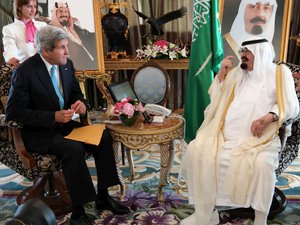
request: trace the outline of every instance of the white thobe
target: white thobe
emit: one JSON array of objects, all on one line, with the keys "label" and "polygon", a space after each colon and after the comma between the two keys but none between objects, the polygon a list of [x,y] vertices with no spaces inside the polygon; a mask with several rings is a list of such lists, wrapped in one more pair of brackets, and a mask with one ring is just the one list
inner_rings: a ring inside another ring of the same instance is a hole
[{"label": "white thobe", "polygon": [[[255,162],[254,171],[255,177],[251,182],[250,187],[253,189],[248,191],[247,200],[242,204],[232,201],[230,196],[226,194],[226,181],[227,171],[230,164],[232,149],[242,143],[246,137],[252,136],[250,128],[252,121],[250,118],[258,119],[270,111],[274,112],[278,114],[278,109],[276,97],[276,85],[275,76],[270,78],[267,89],[264,91],[267,98],[260,100],[264,103],[252,108],[248,106],[253,105],[258,101],[253,92],[257,92],[257,89],[253,85],[251,73],[246,71],[241,80],[238,80],[235,87],[234,98],[230,106],[226,115],[223,131],[224,141],[224,150],[220,153],[219,164],[219,170],[216,202],[216,206],[242,207],[254,207],[253,202],[258,208],[254,209],[264,212],[269,208],[271,199],[269,195],[272,195],[275,183],[275,176],[274,172],[278,165],[278,152],[281,146],[278,138],[275,139],[272,151],[263,151],[258,154]],[[255,163],[260,160],[264,161],[269,163]]]}]

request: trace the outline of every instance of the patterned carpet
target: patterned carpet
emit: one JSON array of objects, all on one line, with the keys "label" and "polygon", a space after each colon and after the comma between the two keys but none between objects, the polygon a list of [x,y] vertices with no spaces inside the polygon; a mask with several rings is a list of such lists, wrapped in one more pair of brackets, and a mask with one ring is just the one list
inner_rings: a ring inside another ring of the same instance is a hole
[{"label": "patterned carpet", "polygon": [[[158,147],[154,146],[150,149],[138,151],[134,151],[134,157],[136,172],[136,179],[134,183],[128,183],[129,172],[128,165],[126,161],[125,166],[121,166],[123,176],[126,182],[126,195],[123,204],[131,208],[131,213],[123,216],[115,216],[109,211],[104,211],[99,215],[96,211],[93,203],[87,204],[86,209],[90,216],[95,220],[95,224],[123,225],[128,224],[148,225],[152,224],[165,225],[179,224],[180,220],[186,217],[193,212],[193,207],[188,205],[186,197],[186,190],[178,185],[177,178],[177,173],[180,161],[179,141],[176,145],[176,152],[170,176],[170,185],[164,188],[165,203],[160,205],[156,197],[159,174],[160,159],[160,155]],[[288,201],[285,211],[275,217],[272,221],[268,221],[269,225],[281,224],[288,225],[300,225],[300,158],[298,158],[292,164],[278,179],[277,186],[286,194]],[[15,200],[16,195],[26,187],[31,185],[31,183],[5,166],[0,163],[0,224],[4,224],[6,220],[12,216],[16,209]],[[224,211],[221,215],[220,224],[251,225],[252,223],[251,219],[245,219],[233,217]],[[87,161],[93,180],[96,180],[93,159]],[[57,218],[58,224],[68,225],[69,214]],[[110,190],[111,196],[117,196],[119,190],[118,187],[114,187]]]}]

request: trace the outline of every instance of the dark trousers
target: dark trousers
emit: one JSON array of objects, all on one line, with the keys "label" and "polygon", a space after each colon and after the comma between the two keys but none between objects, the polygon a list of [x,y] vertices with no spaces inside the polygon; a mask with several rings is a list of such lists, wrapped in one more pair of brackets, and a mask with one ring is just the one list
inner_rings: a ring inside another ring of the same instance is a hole
[{"label": "dark trousers", "polygon": [[120,183],[116,167],[116,162],[112,145],[112,139],[109,133],[105,129],[99,146],[88,145],[80,142],[67,139],[64,138],[62,134],[58,132],[53,138],[51,145],[50,145],[48,153],[55,155],[58,159],[62,161],[62,169],[66,182],[73,207],[79,206],[90,201],[94,201],[96,198],[96,194],[88,168],[85,161],[86,159],[86,153],[92,154],[94,158],[97,172],[97,188],[100,190]]}]

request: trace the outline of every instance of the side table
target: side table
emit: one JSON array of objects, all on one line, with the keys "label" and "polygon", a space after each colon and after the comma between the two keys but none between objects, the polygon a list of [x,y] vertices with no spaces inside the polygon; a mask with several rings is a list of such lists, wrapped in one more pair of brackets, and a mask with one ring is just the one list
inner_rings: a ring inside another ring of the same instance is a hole
[{"label": "side table", "polygon": [[135,180],[134,179],[134,167],[131,150],[139,150],[148,147],[152,144],[159,144],[160,146],[161,161],[160,170],[160,177],[158,187],[158,200],[161,202],[165,201],[162,192],[164,186],[168,185],[168,181],[167,181],[173,158],[174,148],[173,140],[183,138],[183,131],[184,123],[182,119],[178,117],[172,117],[172,116],[165,119],[164,123],[156,123],[146,124],[139,121],[135,125],[131,127],[127,127],[121,124],[106,124],[107,128],[110,132],[114,141],[121,143],[126,147],[131,174],[131,181]]}]

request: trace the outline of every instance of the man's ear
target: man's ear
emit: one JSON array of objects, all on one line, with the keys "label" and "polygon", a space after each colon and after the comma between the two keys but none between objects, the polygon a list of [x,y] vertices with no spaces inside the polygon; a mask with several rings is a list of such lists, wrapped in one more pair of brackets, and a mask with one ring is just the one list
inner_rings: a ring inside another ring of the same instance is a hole
[{"label": "man's ear", "polygon": [[45,48],[42,48],[42,54],[45,54],[47,51]]},{"label": "man's ear", "polygon": [[43,57],[46,56],[47,57],[51,51],[46,49],[47,48],[42,48],[42,53]]}]

